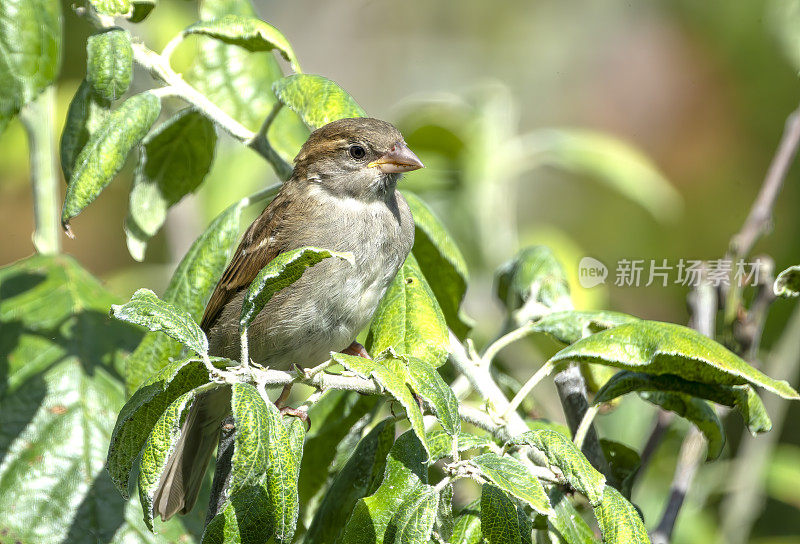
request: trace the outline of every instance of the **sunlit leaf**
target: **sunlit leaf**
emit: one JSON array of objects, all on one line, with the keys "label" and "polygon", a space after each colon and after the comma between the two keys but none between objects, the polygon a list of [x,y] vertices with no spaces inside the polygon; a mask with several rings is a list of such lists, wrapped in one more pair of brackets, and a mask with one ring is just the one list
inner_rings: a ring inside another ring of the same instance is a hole
[{"label": "sunlit leaf", "polygon": [[307,269],[328,258],[334,257],[348,261],[353,267],[355,263],[352,253],[346,252],[337,252],[320,248],[307,246],[279,254],[266,265],[251,283],[243,300],[240,319],[240,327],[247,327],[252,321],[264,308],[273,295],[298,280]]},{"label": "sunlit leaf", "polygon": [[125,226],[129,251],[136,260],[143,260],[147,242],[162,226],[166,218],[167,210],[188,194],[194,192],[209,172],[213,160],[217,137],[213,123],[194,109],[184,109],[163,124],[145,138],[142,144],[140,161],[136,171],[130,197],[129,211]]},{"label": "sunlit leaf", "polygon": [[600,331],[640,320],[635,317],[624,313],[608,311],[584,311],[570,310],[550,313],[544,316],[531,326],[534,331],[546,333],[562,343],[567,345],[572,344],[585,337]]},{"label": "sunlit leaf", "polygon": [[[177,267],[163,296],[163,300],[185,310],[196,320],[200,319],[208,299],[225,266],[237,240],[240,216],[242,209],[239,204],[234,204],[215,218],[206,230],[194,242]],[[164,334],[150,331],[126,361],[125,376],[129,389],[135,389],[146,378],[155,372],[173,358],[178,356],[182,349],[182,344]]]},{"label": "sunlit leaf", "polygon": [[94,92],[104,99],[110,101],[117,100],[127,91],[131,82],[133,69],[133,54],[130,35],[128,31],[118,28],[112,28],[89,37],[87,43],[87,80],[90,84]]},{"label": "sunlit leaf", "polygon": [[170,403],[155,423],[147,439],[143,448],[139,465],[139,497],[143,508],[145,524],[153,531],[154,499],[160,481],[170,455],[174,450],[181,435],[181,431],[186,415],[198,396],[216,386],[210,383],[186,392]]},{"label": "sunlit leaf", "polygon": [[713,384],[738,385],[748,383],[761,387],[788,399],[800,399],[800,395],[785,381],[775,380],[765,375],[713,340],[691,329],[675,324],[643,320],[596,333],[569,346],[557,353],[550,361],[556,364],[571,361],[597,363],[625,369],[653,374],[675,374],[687,380]]},{"label": "sunlit leaf", "polygon": [[529,520],[520,507],[501,489],[489,484],[483,484],[482,489],[480,507],[481,524],[480,529],[485,541],[489,544],[530,544],[532,528]]},{"label": "sunlit leaf", "polygon": [[199,354],[206,354],[208,350],[208,342],[205,335],[198,325],[186,311],[176,307],[160,299],[151,291],[147,289],[140,289],[135,292],[130,301],[122,305],[112,305],[111,314],[115,318],[142,326],[152,331],[163,332],[172,338],[182,343]]},{"label": "sunlit leaf", "polygon": [[481,532],[481,522],[480,499],[474,501],[461,510],[455,520],[454,528],[452,536],[450,540],[451,544],[481,544],[483,542],[483,536]]},{"label": "sunlit leaf", "polygon": [[65,180],[70,181],[75,163],[79,154],[93,133],[104,123],[109,112],[107,108],[96,96],[92,91],[91,86],[87,81],[83,80],[70,103],[60,143],[60,161]]},{"label": "sunlit leaf", "polygon": [[421,409],[407,384],[407,370],[404,363],[401,359],[390,356],[380,357],[374,360],[338,353],[332,353],[333,361],[340,364],[349,370],[357,373],[365,377],[372,377],[395,399],[399,402],[405,411],[412,429],[422,443],[425,449],[429,454]]},{"label": "sunlit leaf", "polygon": [[553,430],[529,431],[511,439],[508,443],[515,444],[525,444],[536,448],[545,454],[551,466],[557,467],[571,485],[589,499],[591,505],[597,505],[601,501],[605,484],[605,477],[595,469],[573,442],[562,434]]},{"label": "sunlit leaf", "polygon": [[562,267],[549,248],[542,246],[533,246],[525,249],[498,269],[495,275],[495,292],[509,311],[514,313],[516,322],[520,324],[532,319],[538,319],[549,311],[570,310],[572,306],[568,282]]},{"label": "sunlit leaf", "polygon": [[667,374],[656,375],[626,371],[619,371],[598,392],[593,399],[595,403],[607,402],[618,397],[634,391],[656,391],[681,393],[707,400],[730,407],[735,407],[741,414],[752,434],[770,431],[772,426],[771,422],[758,394],[749,385],[739,386],[731,386],[707,384],[685,380],[677,376]]},{"label": "sunlit leaf", "polygon": [[409,431],[399,437],[390,451],[383,479],[380,486],[373,495],[359,500],[345,527],[340,544],[367,544],[374,543],[393,544],[426,542],[432,530],[438,506],[438,495],[428,483],[428,475],[427,452],[415,434]]},{"label": "sunlit leaf", "polygon": [[[437,461],[445,457],[451,456],[453,449],[453,436],[441,430],[437,430],[427,433],[426,440],[430,449],[431,461]],[[482,449],[493,443],[490,437],[471,434],[461,432],[458,436],[458,449],[461,452],[473,449]]]},{"label": "sunlit leaf", "polygon": [[472,325],[472,320],[464,315],[461,307],[466,291],[469,278],[466,261],[446,228],[421,199],[412,193],[403,192],[413,214],[415,226],[415,234],[413,252],[418,264],[441,308],[448,326],[459,338],[463,338],[469,331]]},{"label": "sunlit leaf", "polygon": [[184,35],[196,34],[209,36],[229,44],[233,44],[244,48],[250,51],[270,51],[276,48],[290,64],[295,72],[301,72],[298,60],[289,42],[282,33],[271,25],[259,19],[232,14],[228,14],[216,19],[198,22],[183,31]]},{"label": "sunlit leaf", "polygon": [[611,544],[649,544],[650,540],[642,520],[634,506],[619,493],[615,488],[608,486],[604,493],[602,503],[593,509],[599,523],[603,536],[604,542]]},{"label": "sunlit leaf", "polygon": [[92,6],[98,13],[111,16],[126,16],[131,13],[132,8],[130,0],[89,0]]},{"label": "sunlit leaf", "polygon": [[412,253],[392,282],[374,314],[366,344],[371,354],[379,353],[390,347],[400,354],[418,358],[433,366],[439,366],[444,363],[448,352],[449,334],[443,314]]},{"label": "sunlit leaf", "polygon": [[788,298],[795,298],[800,296],[800,265],[794,265],[782,271],[775,280],[773,289],[776,296]]},{"label": "sunlit leaf", "polygon": [[[0,388],[0,458],[0,518],[5,540],[45,544],[95,544],[98,540],[115,544],[123,542],[126,534],[147,534],[138,504],[127,503],[117,491],[104,467],[106,450],[116,415],[125,400],[120,377],[124,356],[142,337],[138,328],[107,318],[107,308],[117,301],[102,285],[68,256],[36,256],[0,269],[0,342],[4,347]],[[178,533],[184,532],[180,523],[175,524]],[[173,530],[164,538],[177,538]]]},{"label": "sunlit leaf", "polygon": [[62,26],[61,3],[48,0],[3,0],[0,4],[0,52],[0,90],[0,134],[9,120],[15,116],[25,104],[35,99],[39,93],[54,81],[60,69],[62,40]]},{"label": "sunlit leaf", "polygon": [[157,420],[169,405],[180,396],[208,381],[208,372],[202,362],[194,357],[171,362],[145,381],[142,385],[125,404],[119,414],[112,434],[108,452],[106,466],[113,482],[123,496],[128,497],[128,481],[135,461],[142,449]]},{"label": "sunlit leaf", "polygon": [[469,460],[480,472],[486,478],[501,489],[531,506],[536,511],[545,515],[552,515],[552,509],[541,482],[531,474],[527,467],[518,460],[508,456],[503,456],[493,453],[486,453]]},{"label": "sunlit leaf", "polygon": [[592,530],[576,509],[565,493],[556,486],[549,494],[549,498],[556,514],[546,519],[550,527],[567,544],[599,544]]},{"label": "sunlit leaf", "polygon": [[353,98],[334,82],[321,76],[304,74],[295,74],[281,79],[275,82],[272,87],[275,94],[279,101],[298,114],[308,127],[313,130],[338,119],[344,118],[365,117],[366,114]]},{"label": "sunlit leaf", "polygon": [[129,152],[146,134],[159,115],[161,104],[157,96],[149,92],[144,92],[128,99],[108,116],[102,124],[90,137],[78,156],[66,194],[61,219],[66,229],[70,220],[81,212],[88,204],[92,202],[111,181],[124,164]]}]

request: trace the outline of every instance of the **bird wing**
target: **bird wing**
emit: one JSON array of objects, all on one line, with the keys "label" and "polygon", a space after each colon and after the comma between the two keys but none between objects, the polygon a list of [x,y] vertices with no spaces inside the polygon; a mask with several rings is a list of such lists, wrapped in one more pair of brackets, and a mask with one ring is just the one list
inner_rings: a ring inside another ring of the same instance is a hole
[{"label": "bird wing", "polygon": [[258,274],[273,258],[286,249],[283,242],[288,208],[291,200],[285,191],[281,191],[246,231],[233,257],[218,283],[206,307],[200,327],[206,332],[210,330],[226,304],[241,290],[248,287]]}]

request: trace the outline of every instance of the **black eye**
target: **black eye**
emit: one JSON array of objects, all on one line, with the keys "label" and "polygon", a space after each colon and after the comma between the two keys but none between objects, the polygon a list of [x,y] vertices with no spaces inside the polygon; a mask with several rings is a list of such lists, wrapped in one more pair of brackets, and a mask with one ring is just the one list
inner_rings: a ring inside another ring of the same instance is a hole
[{"label": "black eye", "polygon": [[357,145],[352,145],[349,149],[349,153],[352,158],[357,159],[362,159],[366,156],[366,151],[363,146]]}]

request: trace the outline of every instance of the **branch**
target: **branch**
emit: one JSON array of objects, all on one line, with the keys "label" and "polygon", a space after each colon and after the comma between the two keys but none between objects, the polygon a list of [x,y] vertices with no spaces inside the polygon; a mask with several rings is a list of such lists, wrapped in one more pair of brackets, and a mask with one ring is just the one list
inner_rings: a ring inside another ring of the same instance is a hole
[{"label": "branch", "polygon": [[671,488],[670,496],[663,516],[657,527],[650,535],[653,544],[669,544],[676,520],[699,464],[702,460],[704,447],[704,439],[697,427],[692,427],[682,445]]},{"label": "branch", "polygon": [[[651,535],[651,539],[654,544],[665,544],[669,543],[676,521],[697,469],[702,460],[704,437],[694,425],[689,431],[683,441],[674,474],[667,506],[658,525]],[[707,281],[708,268],[704,266],[701,270],[701,281],[687,298],[691,313],[690,324],[695,330],[713,339],[715,335],[716,314],[718,306],[717,290]],[[657,445],[657,441],[664,433],[672,418],[666,418],[666,423],[662,423],[661,412],[655,428],[647,444],[650,449],[647,460]]]},{"label": "branch", "polygon": [[789,169],[800,145],[800,107],[788,116],[780,143],[772,160],[759,193],[740,231],[731,238],[729,251],[737,259],[749,254],[758,238],[769,229],[772,218],[773,209],[778,195],[782,187]]},{"label": "branch", "polygon": [[[132,45],[135,62],[150,73],[153,78],[169,87],[168,94],[181,99],[195,108],[234,138],[257,152],[269,162],[282,180],[288,179],[292,172],[292,166],[279,155],[269,143],[264,132],[254,133],[225,112],[200,92],[185,81],[182,76],[171,68],[168,57],[163,56],[150,49],[141,42],[134,42]],[[110,28],[116,26],[113,18],[98,14],[91,9],[83,8],[76,8],[76,13],[85,18],[97,28]],[[171,55],[171,48],[164,51]],[[272,113],[268,119],[273,118]]]},{"label": "branch", "polygon": [[[589,407],[585,383],[578,364],[572,362],[566,369],[556,375],[554,380],[571,433],[576,436],[580,424],[586,416]],[[594,467],[607,476],[611,474],[609,466],[602,449],[594,425],[590,424],[581,433],[585,436],[581,450]]]},{"label": "branch", "polygon": [[41,254],[56,254],[60,251],[59,206],[60,197],[58,168],[55,163],[54,122],[55,96],[54,88],[50,85],[36,99],[25,106],[20,113],[20,119],[24,126],[28,137],[33,191],[35,226],[33,240],[36,251]]}]

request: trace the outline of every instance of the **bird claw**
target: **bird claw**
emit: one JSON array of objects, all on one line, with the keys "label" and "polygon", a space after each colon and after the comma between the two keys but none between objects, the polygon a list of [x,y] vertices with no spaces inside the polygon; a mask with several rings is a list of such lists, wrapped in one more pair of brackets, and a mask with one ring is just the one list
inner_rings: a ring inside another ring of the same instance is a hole
[{"label": "bird claw", "polygon": [[299,409],[286,406],[280,408],[281,414],[299,418],[303,423],[307,425],[306,432],[311,429],[311,420],[306,410]]}]

